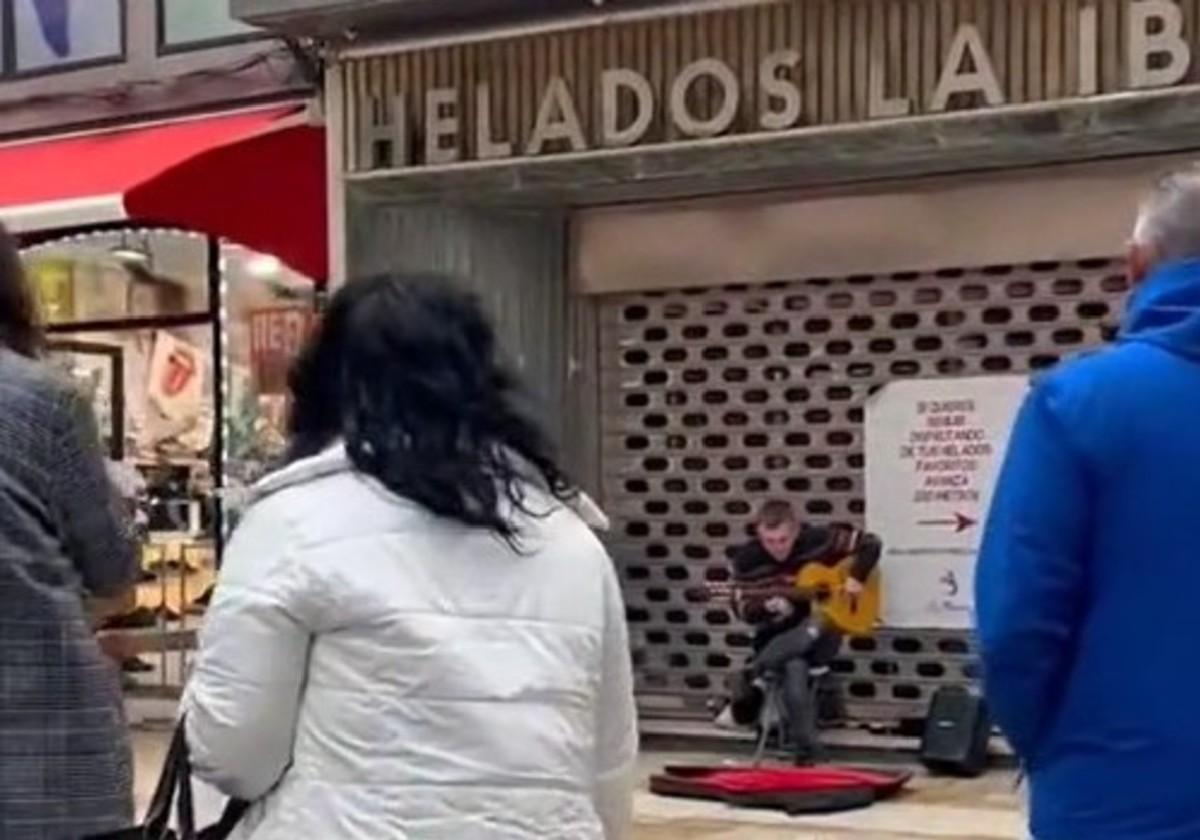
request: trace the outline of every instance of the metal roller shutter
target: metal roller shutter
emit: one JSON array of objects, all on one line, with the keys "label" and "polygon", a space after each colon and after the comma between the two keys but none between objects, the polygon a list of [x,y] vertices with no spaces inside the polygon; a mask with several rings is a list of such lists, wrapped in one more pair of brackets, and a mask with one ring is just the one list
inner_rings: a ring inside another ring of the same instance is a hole
[{"label": "metal roller shutter", "polygon": [[[708,700],[723,693],[725,674],[744,660],[750,640],[747,630],[722,606],[688,604],[682,593],[688,586],[726,575],[726,550],[744,538],[756,504],[767,497],[790,497],[811,520],[862,523],[864,513],[862,420],[865,397],[891,379],[1027,372],[1049,366],[1065,356],[1101,343],[1118,316],[1126,285],[1119,260],[1094,260],[803,280],[768,285],[612,296],[601,301],[602,491],[614,525],[612,546],[624,580],[640,696],[644,710],[669,715],[701,715]],[[860,720],[889,721],[923,717],[931,691],[944,684],[969,682],[976,677],[971,640],[960,632],[882,630],[874,639],[854,641],[837,664],[851,715]]]}]

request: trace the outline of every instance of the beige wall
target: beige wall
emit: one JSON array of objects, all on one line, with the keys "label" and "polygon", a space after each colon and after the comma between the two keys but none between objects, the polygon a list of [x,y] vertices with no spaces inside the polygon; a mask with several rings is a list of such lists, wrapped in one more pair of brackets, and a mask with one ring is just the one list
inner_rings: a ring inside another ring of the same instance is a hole
[{"label": "beige wall", "polygon": [[770,194],[688,202],[587,209],[574,214],[571,227],[572,277],[575,289],[588,294],[743,283],[762,283],[785,279],[982,266],[1020,261],[1080,259],[1118,254],[1124,247],[1140,195],[1157,173],[1193,160],[1192,156],[1170,156],[1096,164],[1059,166],[984,176],[962,176],[874,186],[864,191]]}]

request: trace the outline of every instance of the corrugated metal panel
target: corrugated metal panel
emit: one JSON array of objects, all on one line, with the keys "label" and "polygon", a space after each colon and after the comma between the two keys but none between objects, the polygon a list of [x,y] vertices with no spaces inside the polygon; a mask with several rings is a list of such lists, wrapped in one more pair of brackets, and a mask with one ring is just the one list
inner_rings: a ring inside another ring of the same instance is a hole
[{"label": "corrugated metal panel", "polygon": [[494,320],[507,359],[533,391],[536,412],[556,439],[563,440],[575,396],[568,393],[570,319],[578,314],[570,306],[561,270],[566,225],[563,215],[555,210],[472,208],[420,205],[355,205],[347,232],[351,277],[391,272],[433,272],[446,275],[479,296]]},{"label": "corrugated metal panel", "polygon": [[[745,540],[756,504],[774,496],[791,499],[809,520],[864,523],[863,414],[867,395],[891,379],[1021,373],[1045,368],[1068,354],[1101,344],[1127,287],[1119,261],[1098,259],[799,280],[765,285],[599,297],[603,499],[615,526],[611,546],[623,576],[641,696],[677,713],[703,714],[707,699],[722,694],[728,672],[746,659],[751,634],[722,605],[689,603],[684,591],[700,582],[727,577],[727,550]],[[874,638],[853,641],[834,669],[843,681],[851,714],[860,719],[887,721],[923,717],[929,697],[938,686],[976,679],[972,642],[962,632],[885,630]]]},{"label": "corrugated metal panel", "polygon": [[[489,85],[494,136],[512,143],[518,155],[524,154],[548,81],[564,78],[576,104],[588,149],[603,147],[600,73],[617,66],[635,70],[650,80],[655,102],[654,119],[641,145],[684,140],[668,109],[672,84],[683,67],[701,58],[717,58],[729,66],[740,83],[741,97],[736,117],[724,135],[762,132],[760,118],[769,101],[760,81],[760,66],[765,56],[783,49],[796,49],[801,61],[791,76],[803,95],[799,126],[864,121],[871,118],[869,86],[873,64],[882,70],[885,95],[912,99],[914,113],[926,113],[955,35],[962,23],[977,26],[1009,105],[1079,96],[1081,80],[1080,11],[1091,8],[1098,16],[1096,62],[1100,94],[1128,88],[1129,0],[783,0],[734,8],[449,45],[389,55],[350,59],[346,81],[351,98],[392,100],[403,93],[411,143],[407,154],[386,162],[398,166],[424,163],[425,93],[439,87],[457,91],[461,126],[456,139],[462,160],[479,158],[475,101],[478,84]],[[720,107],[724,95],[709,77],[694,84],[689,99],[696,118],[712,117]],[[352,120],[349,165],[353,172],[387,167],[383,161],[370,159],[360,123]],[[1200,6],[1192,0],[1181,5],[1187,39],[1196,40]],[[953,97],[952,110],[983,105],[980,94]],[[1185,81],[1200,81],[1200,62],[1194,62]],[[552,143],[544,153],[564,152],[565,143]],[[620,106],[625,118],[633,115],[628,101]]]}]

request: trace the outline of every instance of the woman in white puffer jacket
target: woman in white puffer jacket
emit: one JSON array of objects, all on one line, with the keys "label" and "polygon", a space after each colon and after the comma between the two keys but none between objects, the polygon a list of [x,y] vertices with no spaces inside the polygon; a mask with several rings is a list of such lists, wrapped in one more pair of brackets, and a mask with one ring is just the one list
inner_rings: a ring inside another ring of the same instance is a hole
[{"label": "woman in white puffer jacket", "polygon": [[440,278],[383,278],[352,283],[339,292],[294,376],[293,455],[289,466],[258,485],[225,560],[184,704],[194,772],[227,795],[254,803],[235,835],[238,840],[616,840],[629,836],[636,729],[624,609],[614,569],[533,424],[514,408],[513,383],[498,362],[493,332],[476,303]]}]

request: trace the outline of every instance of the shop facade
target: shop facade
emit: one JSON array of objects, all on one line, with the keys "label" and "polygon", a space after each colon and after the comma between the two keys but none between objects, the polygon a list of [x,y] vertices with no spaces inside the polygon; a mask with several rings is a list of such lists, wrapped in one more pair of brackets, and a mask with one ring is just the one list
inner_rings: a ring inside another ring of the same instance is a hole
[{"label": "shop facade", "polygon": [[[179,694],[240,487],[252,482],[280,455],[285,408],[280,369],[287,366],[309,326],[325,278],[324,135],[310,101],[315,88],[287,44],[233,19],[220,4],[75,0],[51,5],[20,0],[0,6],[0,219],[16,234],[48,335],[50,360],[75,382],[93,406],[114,479],[136,511],[142,566],[136,609],[107,625],[126,632],[131,654],[125,666],[130,697],[172,699]],[[293,170],[314,172],[307,180],[293,178]]]},{"label": "shop facade", "polygon": [[[610,544],[624,581],[642,707],[649,716],[698,717],[748,651],[749,635],[723,607],[689,603],[687,589],[725,575],[726,549],[743,538],[757,501],[790,498],[814,521],[866,522],[864,414],[872,396],[891,381],[1031,374],[1110,338],[1126,292],[1121,256],[1139,195],[1157,173],[1189,163],[1200,140],[1200,6],[1166,0],[727,0],[572,9],[554,17],[470,26],[407,23],[409,38],[380,22],[388,6],[412,16],[414,3],[375,4],[327,69],[325,89],[334,180],[334,259],[349,276],[389,269],[440,269],[472,283],[496,313],[513,359],[538,390],[572,468],[614,520]],[[921,718],[933,689],[978,680],[969,631],[931,626],[888,629],[850,644],[836,668],[852,718],[886,723]],[[241,14],[320,35],[314,4],[240,0]],[[340,3],[339,31],[355,27],[352,4]],[[883,575],[904,575],[904,560],[886,557]]]}]

